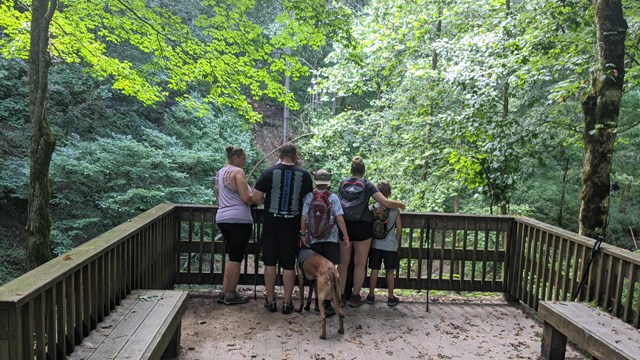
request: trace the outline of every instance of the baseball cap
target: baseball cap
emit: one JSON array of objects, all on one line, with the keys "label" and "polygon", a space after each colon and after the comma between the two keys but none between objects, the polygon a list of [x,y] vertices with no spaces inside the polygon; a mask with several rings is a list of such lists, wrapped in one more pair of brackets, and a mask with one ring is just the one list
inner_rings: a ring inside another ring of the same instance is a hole
[{"label": "baseball cap", "polygon": [[323,169],[321,169],[316,172],[315,177],[315,181],[316,185],[329,185],[330,183],[331,178],[331,174],[327,171]]}]

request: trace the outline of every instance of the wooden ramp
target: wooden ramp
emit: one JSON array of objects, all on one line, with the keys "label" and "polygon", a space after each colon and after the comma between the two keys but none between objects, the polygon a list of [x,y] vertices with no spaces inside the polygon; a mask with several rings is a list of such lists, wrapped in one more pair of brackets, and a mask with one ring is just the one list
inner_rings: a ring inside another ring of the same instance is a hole
[{"label": "wooden ramp", "polygon": [[[432,302],[427,314],[424,302],[405,301],[392,309],[384,302],[353,308],[345,308],[345,335],[337,334],[337,316],[327,320],[327,340],[320,340],[320,317],[313,311],[284,315],[280,313],[268,313],[263,306],[264,296],[243,305],[229,306],[218,304],[213,296],[197,296],[190,299],[182,324],[182,347],[179,359],[325,359],[366,360],[389,359],[537,359],[540,354],[542,324],[526,314],[520,306],[514,306],[501,301]],[[570,346],[567,350],[567,359],[587,359]],[[278,299],[279,310],[283,300]]]}]

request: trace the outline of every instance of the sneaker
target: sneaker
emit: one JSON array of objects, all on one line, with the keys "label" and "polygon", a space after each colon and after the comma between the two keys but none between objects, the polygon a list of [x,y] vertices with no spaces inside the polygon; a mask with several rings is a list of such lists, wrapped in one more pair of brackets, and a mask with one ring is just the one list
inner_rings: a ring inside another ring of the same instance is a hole
[{"label": "sneaker", "polygon": [[366,299],[366,303],[369,304],[374,304],[375,300],[375,295],[371,294],[370,294],[368,295],[367,295]]},{"label": "sneaker", "polygon": [[325,313],[325,318],[333,316],[337,313],[332,305],[330,300],[326,300],[324,301]]},{"label": "sneaker", "polygon": [[282,311],[283,314],[288,314],[292,313],[293,309],[293,305],[292,302],[288,304],[286,303],[283,304]]},{"label": "sneaker", "polygon": [[226,293],[223,292],[219,293],[219,294],[217,298],[217,302],[222,304],[223,303],[224,303],[225,294]]},{"label": "sneaker", "polygon": [[349,301],[349,306],[352,307],[358,307],[362,305],[366,302],[360,295],[352,295]]},{"label": "sneaker", "polygon": [[247,303],[250,300],[246,297],[241,296],[236,293],[233,293],[233,295],[228,295],[224,297],[223,303],[226,305],[231,305]]},{"label": "sneaker", "polygon": [[274,300],[270,301],[266,300],[264,305],[268,310],[270,312],[277,312],[277,308],[276,301]]},{"label": "sneaker", "polygon": [[387,303],[388,306],[395,306],[399,304],[400,302],[400,301],[397,297],[393,296],[391,297],[389,297]]}]

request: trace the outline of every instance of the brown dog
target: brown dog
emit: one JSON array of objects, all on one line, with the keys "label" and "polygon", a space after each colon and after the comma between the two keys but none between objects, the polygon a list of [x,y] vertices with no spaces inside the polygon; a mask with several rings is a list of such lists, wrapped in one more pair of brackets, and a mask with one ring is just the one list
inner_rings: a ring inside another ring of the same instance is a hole
[{"label": "brown dog", "polygon": [[[302,262],[302,269],[299,268],[298,262],[296,262],[300,293],[300,305],[294,310],[301,313],[304,300],[304,280],[305,276],[309,281],[315,280],[315,288],[318,299],[320,314],[322,321],[322,326],[321,339],[326,339],[326,323],[325,310],[323,304],[325,299],[329,298],[339,317],[339,328],[338,333],[344,334],[344,315],[340,300],[340,278],[338,272],[333,263],[322,256],[308,249],[301,249],[299,259],[304,259]],[[307,310],[311,299],[312,290],[310,286]]]}]

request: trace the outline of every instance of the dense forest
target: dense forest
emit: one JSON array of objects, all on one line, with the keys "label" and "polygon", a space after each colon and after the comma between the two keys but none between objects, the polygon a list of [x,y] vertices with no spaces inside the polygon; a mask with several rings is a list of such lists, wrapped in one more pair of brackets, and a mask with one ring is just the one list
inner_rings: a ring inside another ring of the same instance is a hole
[{"label": "dense forest", "polygon": [[[0,6],[0,285],[25,272],[29,200],[33,193],[34,119],[33,44],[37,4],[52,17],[43,29],[50,38],[41,43],[48,71],[43,94],[45,121],[53,139],[50,163],[45,161],[50,181],[50,249],[55,257],[161,202],[214,204],[212,178],[225,161],[224,148],[232,144],[247,150],[246,170],[251,184],[273,159],[266,156],[285,140],[296,140],[306,169],[329,169],[336,179],[347,175],[350,157],[363,155],[371,181],[390,180],[396,197],[405,202],[409,211],[515,214],[528,216],[578,233],[582,207],[588,196],[583,175],[592,156],[587,146],[603,147],[590,141],[602,134],[614,150],[604,153],[612,163],[606,169],[607,189],[597,205],[606,208],[605,241],[637,252],[640,229],[640,1],[621,1],[401,0],[344,1],[309,0],[173,1],[112,0],[48,1],[1,1]],[[609,85],[617,88],[619,110],[605,112],[602,122],[591,122],[590,101]],[[604,21],[617,13],[598,10],[602,4],[622,5],[621,26]],[[604,61],[616,39],[622,42],[621,64]]]}]

